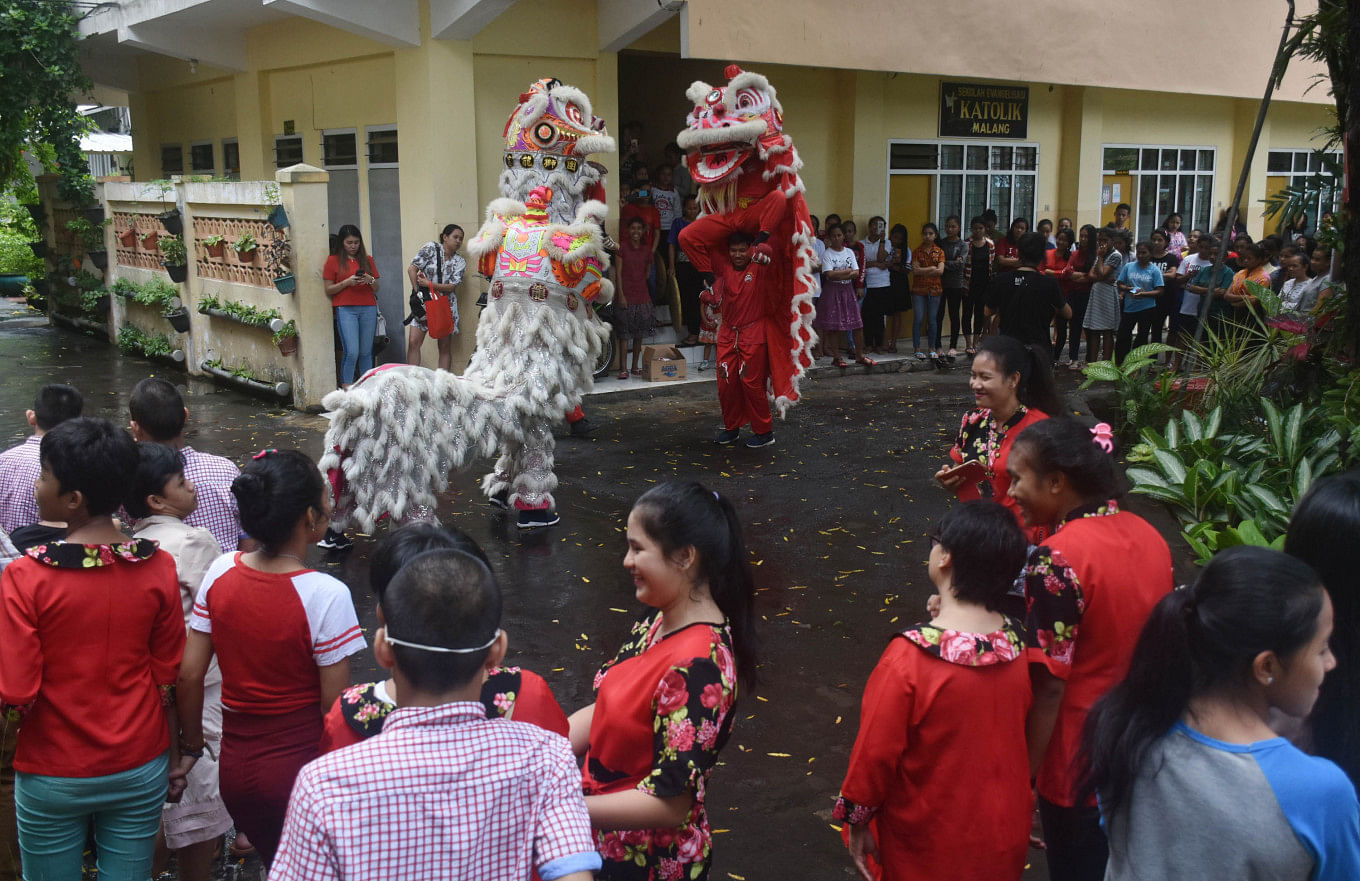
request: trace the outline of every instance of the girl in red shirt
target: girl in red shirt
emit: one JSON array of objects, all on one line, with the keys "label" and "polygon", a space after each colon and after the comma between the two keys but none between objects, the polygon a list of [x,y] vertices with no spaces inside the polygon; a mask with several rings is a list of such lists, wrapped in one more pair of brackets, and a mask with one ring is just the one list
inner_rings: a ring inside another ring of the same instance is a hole
[{"label": "girl in red shirt", "polygon": [[[509,718],[534,724],[565,737],[568,733],[567,719],[542,676],[517,667],[502,666],[492,670],[482,689],[481,698],[488,718]],[[380,603],[388,585],[404,565],[422,553],[439,550],[461,551],[478,559],[490,570],[492,565],[480,547],[471,537],[454,527],[427,523],[412,523],[388,535],[373,552],[369,570],[370,586]],[[336,700],[325,717],[322,752],[328,752],[357,743],[381,732],[385,720],[397,706],[395,681],[390,678],[383,681],[363,683],[347,688]]]},{"label": "girl in red shirt", "polygon": [[344,388],[373,367],[373,346],[378,314],[376,296],[379,284],[376,265],[366,251],[360,231],[356,226],[347,224],[341,227],[336,237],[336,244],[323,269],[324,289],[334,308],[343,352],[341,368],[341,384]]},{"label": "girl in red shirt", "polygon": [[[1058,411],[1060,406],[1053,378],[1045,356],[1033,347],[1025,346],[1013,337],[997,335],[986,338],[980,346],[971,366],[970,386],[978,406],[964,415],[955,444],[950,451],[952,463],[941,468],[934,477],[964,500],[986,497],[991,498],[1011,510],[1020,526],[1024,524],[1017,505],[1009,495],[1010,481],[1007,464],[1015,439],[1024,429]],[[1041,524],[1026,530],[1027,537],[1036,544],[1047,534]],[[955,473],[956,467],[969,463],[981,465],[971,473]],[[1013,614],[1021,615],[1019,607],[1010,609]]]},{"label": "girl in red shirt", "polygon": [[1169,547],[1156,529],[1135,514],[1121,511],[1116,498],[1122,489],[1113,458],[1114,444],[1108,424],[1091,429],[1068,417],[1041,421],[1018,434],[1008,460],[1009,490],[1027,525],[1052,527],[1054,533],[1032,551],[1024,570],[1028,634],[1037,644],[1028,648],[1034,703],[1028,726],[1028,742],[1052,879],[1103,878],[1108,849],[1094,798],[1081,798],[1077,764],[1086,717],[1092,705],[1124,677],[1139,635],[1155,604],[1174,587]]},{"label": "girl in red shirt", "polygon": [[183,794],[186,773],[170,743],[167,713],[173,725],[172,687],[184,644],[183,614],[174,559],[150,541],[126,539],[111,516],[129,494],[140,456],[129,434],[103,419],[77,418],[59,424],[44,435],[40,445],[41,471],[33,489],[41,519],[67,523],[66,540],[37,545],[3,570],[0,589],[0,705],[12,733],[19,720],[13,789],[24,875],[29,878],[80,878],[87,827],[93,826],[101,877],[149,878],[163,804]]},{"label": "girl in red shirt", "polygon": [[1020,239],[1029,229],[1027,218],[1016,218],[1011,223],[1005,236],[997,240],[994,271],[998,273],[1017,269],[1020,265],[1018,244]]},{"label": "girl in red shirt", "polygon": [[266,450],[256,455],[231,486],[239,506],[242,528],[262,546],[258,551],[223,555],[209,568],[192,609],[189,640],[178,682],[183,708],[180,735],[182,751],[191,756],[203,750],[202,713],[203,683],[210,659],[216,654],[222,677],[221,795],[238,829],[247,835],[267,867],[277,847],[292,786],[300,767],[320,754],[323,716],[349,682],[349,657],[365,647],[348,586],[336,579],[305,567],[306,552],[328,528],[332,499],[314,463],[299,451]]},{"label": "girl in red shirt", "polygon": [[604,864],[598,879],[706,878],[710,860],[711,836],[704,802],[708,778],[732,729],[739,679],[746,688],[753,684],[756,658],[752,604],[754,585],[737,515],[729,501],[695,482],[661,484],[638,499],[628,517],[625,567],[632,574],[637,599],[658,611],[635,625],[628,641],[595,677],[596,702],[570,716],[570,737],[574,751],[584,759],[583,780],[586,801]]},{"label": "girl in red shirt", "polygon": [[1010,512],[991,502],[970,502],[949,511],[932,537],[927,571],[940,596],[938,613],[893,638],[865,686],[859,731],[833,817],[848,824],[848,848],[865,881],[876,879],[874,861],[880,862],[884,881],[959,879],[1018,879],[1025,868],[1032,803],[1025,744],[1025,722],[1031,699],[1020,621],[1002,614],[999,606],[1024,562],[1027,544]]},{"label": "girl in red shirt", "polygon": [[617,330],[617,354],[620,371],[617,377],[621,380],[629,379],[630,371],[625,365],[625,351],[628,339],[632,338],[631,357],[631,375],[641,375],[640,358],[643,338],[652,335],[655,329],[655,312],[649,288],[648,279],[656,261],[656,254],[646,237],[647,227],[642,218],[634,217],[628,221],[627,234],[620,245],[616,260],[616,270],[619,283],[618,293],[614,307],[614,320]]}]

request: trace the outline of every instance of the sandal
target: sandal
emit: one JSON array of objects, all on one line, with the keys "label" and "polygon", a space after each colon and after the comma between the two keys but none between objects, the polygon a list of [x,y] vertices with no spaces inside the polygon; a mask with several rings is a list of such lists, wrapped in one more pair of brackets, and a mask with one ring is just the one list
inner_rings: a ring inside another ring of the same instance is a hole
[{"label": "sandal", "polygon": [[855,359],[856,363],[869,367],[876,366],[878,362],[875,360],[867,356],[861,355]]},{"label": "sandal", "polygon": [[639,376],[643,373],[640,367],[634,367],[631,371],[632,375]]},{"label": "sandal", "polygon": [[833,366],[839,368],[848,368],[849,364],[844,358],[840,357],[835,357],[833,360]]},{"label": "sandal", "polygon": [[965,349],[965,353],[970,357],[974,357],[977,353],[977,348],[970,346]]},{"label": "sandal", "polygon": [[628,380],[630,375],[626,369],[620,371],[617,377],[620,380]]}]

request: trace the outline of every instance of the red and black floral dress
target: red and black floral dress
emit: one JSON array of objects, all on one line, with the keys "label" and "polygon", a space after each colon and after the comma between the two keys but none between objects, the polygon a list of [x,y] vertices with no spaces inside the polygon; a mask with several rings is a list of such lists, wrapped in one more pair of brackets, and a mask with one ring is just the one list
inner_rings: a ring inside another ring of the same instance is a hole
[{"label": "red and black floral dress", "polygon": [[695,800],[683,823],[676,828],[612,831],[596,830],[597,843],[604,865],[597,878],[698,881],[708,877],[712,841],[704,803],[707,779],[731,730],[738,687],[730,627],[697,622],[663,636],[661,612],[637,623],[614,659],[602,666],[595,679],[596,701],[583,772],[583,791],[588,796],[636,789],[664,799],[692,792]]},{"label": "red and black floral dress", "polygon": [[[547,684],[539,675],[515,666],[494,668],[482,688],[481,699],[488,719],[505,718],[527,722],[564,736],[568,735],[569,727],[566,717]],[[388,716],[397,708],[385,686],[385,680],[354,685],[341,692],[325,717],[321,749],[323,753],[349,746],[380,733]]]},{"label": "red and black floral dress", "polygon": [[858,734],[833,817],[850,825],[869,824],[877,845],[885,881],[1018,878],[1025,866],[1032,803],[1024,723],[1032,700],[1021,624],[1007,617],[1001,629],[986,634],[945,630],[921,623],[892,639],[865,686]]},{"label": "red and black floral dress", "polygon": [[961,499],[991,498],[1012,511],[1030,543],[1037,544],[1047,536],[1048,530],[1041,526],[1027,528],[1016,503],[1008,495],[1010,479],[1006,469],[1009,453],[1017,435],[1027,427],[1049,417],[1040,410],[1020,406],[1004,424],[997,424],[989,408],[974,409],[964,415],[954,447],[950,451],[951,460],[959,464],[974,460],[983,466],[987,478],[975,486],[961,487],[958,493]]}]

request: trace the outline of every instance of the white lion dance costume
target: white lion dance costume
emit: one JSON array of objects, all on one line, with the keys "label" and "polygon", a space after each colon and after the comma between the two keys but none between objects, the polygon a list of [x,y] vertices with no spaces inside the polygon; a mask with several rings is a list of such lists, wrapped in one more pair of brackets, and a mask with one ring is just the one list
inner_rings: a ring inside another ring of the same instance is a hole
[{"label": "white lion dance costume", "polygon": [[612,152],[615,146],[582,91],[545,78],[523,93],[506,126],[505,170],[499,181],[502,197],[490,202],[485,223],[469,243],[469,251],[492,282],[477,332],[477,349],[462,377],[417,366],[385,365],[368,372],[347,390],[332,391],[322,402],[332,415],[321,465],[336,491],[335,528],[344,530],[351,522],[370,532],[384,516],[399,521],[433,518],[437,493],[447,488],[449,471],[465,467],[472,458],[500,453],[494,469],[481,484],[489,499],[518,511],[521,528],[554,523],[553,426],[593,387],[592,366],[609,337],[608,327],[595,316],[593,304],[612,300],[601,226],[606,215],[600,171],[585,160],[590,153]]}]

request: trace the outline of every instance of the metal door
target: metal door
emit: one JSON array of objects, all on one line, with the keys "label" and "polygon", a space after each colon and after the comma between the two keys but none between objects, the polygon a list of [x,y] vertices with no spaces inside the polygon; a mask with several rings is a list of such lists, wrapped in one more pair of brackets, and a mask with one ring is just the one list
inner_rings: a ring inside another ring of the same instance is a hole
[{"label": "metal door", "polygon": [[375,360],[382,363],[405,360],[405,336],[402,322],[405,316],[408,282],[404,273],[407,260],[402,253],[400,190],[397,156],[396,130],[393,125],[367,128],[369,206],[370,224],[367,240],[369,252],[376,263],[381,281],[378,296],[379,309],[386,321],[390,344]]}]

